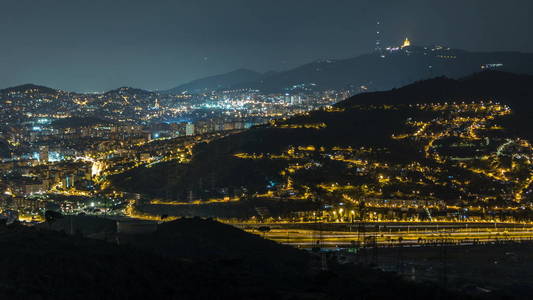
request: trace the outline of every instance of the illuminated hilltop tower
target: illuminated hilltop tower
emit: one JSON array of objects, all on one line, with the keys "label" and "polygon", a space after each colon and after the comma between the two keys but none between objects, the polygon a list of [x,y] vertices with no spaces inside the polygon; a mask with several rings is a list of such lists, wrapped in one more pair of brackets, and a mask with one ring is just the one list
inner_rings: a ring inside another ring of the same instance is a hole
[{"label": "illuminated hilltop tower", "polygon": [[406,38],[402,46],[400,47],[403,48],[411,46],[411,44],[410,40],[406,37]]}]

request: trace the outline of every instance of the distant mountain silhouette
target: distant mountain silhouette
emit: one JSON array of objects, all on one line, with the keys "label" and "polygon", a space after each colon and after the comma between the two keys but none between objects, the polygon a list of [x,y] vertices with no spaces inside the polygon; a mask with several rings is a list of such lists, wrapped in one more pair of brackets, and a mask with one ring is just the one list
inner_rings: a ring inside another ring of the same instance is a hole
[{"label": "distant mountain silhouette", "polygon": [[[410,46],[402,49],[388,50],[360,55],[356,57],[345,59],[332,59],[318,60],[286,71],[261,73],[246,69],[240,69],[227,73],[194,80],[190,82],[162,92],[163,93],[202,93],[219,90],[240,89],[249,89],[258,90],[264,93],[277,93],[309,91],[340,90],[349,89],[356,92],[375,91],[382,91],[400,87],[418,81],[443,76],[455,79],[461,78],[485,70],[495,70],[519,74],[533,74],[533,54],[516,52],[476,52],[438,47],[426,47]],[[0,95],[12,92],[22,92],[34,90],[40,93],[56,93],[61,91],[32,84],[26,84],[0,90]],[[123,87],[104,93],[109,94],[117,93],[144,95],[154,92],[128,87]]]},{"label": "distant mountain silhouette", "polygon": [[377,52],[361,55],[350,59],[316,61],[290,70],[269,75],[259,80],[232,85],[232,88],[245,88],[256,89],[266,92],[281,92],[307,90],[348,89],[377,91],[399,87],[415,81],[441,76],[446,76],[452,78],[458,78],[487,69],[495,68],[499,70],[516,73],[533,74],[533,54],[513,52],[472,52],[451,49],[424,47],[408,47],[394,51],[381,53]]},{"label": "distant mountain silhouette", "polygon": [[33,91],[39,93],[48,94],[52,94],[60,92],[60,91],[55,89],[43,86],[41,86],[33,84],[23,84],[25,85],[21,85],[0,90],[0,94],[19,93],[23,93]]},{"label": "distant mountain silhouette", "polygon": [[485,71],[476,73],[460,79],[453,79],[445,77],[440,77],[416,82],[401,88],[382,92],[375,92],[360,94],[338,103],[337,106],[342,107],[346,107],[355,104],[410,104],[449,101],[453,99],[463,99],[471,101],[474,99],[481,100],[490,100],[499,101],[517,108],[526,107],[533,108],[533,76],[509,73],[500,71]]},{"label": "distant mountain silhouette", "polygon": [[109,96],[116,94],[125,95],[137,95],[141,96],[146,95],[150,95],[154,94],[153,92],[141,89],[129,87],[120,87],[120,88],[108,91],[109,92],[104,93],[104,95]]},{"label": "distant mountain silhouette", "polygon": [[[74,92],[68,92],[44,86],[37,85],[33,84],[26,84],[17,86],[5,88],[0,90],[0,95],[6,95],[10,93],[28,93],[32,92],[34,94],[55,94],[62,93],[77,94],[81,94]],[[103,95],[112,96],[117,94],[124,95],[137,95],[141,96],[146,95],[152,95],[156,93],[149,91],[141,89],[130,87],[120,87],[103,93]]]},{"label": "distant mountain silhouette", "polygon": [[[208,77],[192,81],[169,90],[165,92],[172,93],[180,93],[184,92],[195,93],[200,93],[227,88],[248,82],[252,82],[258,80],[263,77],[263,74],[247,69],[240,69],[227,73]],[[273,75],[269,71],[268,75]]]}]

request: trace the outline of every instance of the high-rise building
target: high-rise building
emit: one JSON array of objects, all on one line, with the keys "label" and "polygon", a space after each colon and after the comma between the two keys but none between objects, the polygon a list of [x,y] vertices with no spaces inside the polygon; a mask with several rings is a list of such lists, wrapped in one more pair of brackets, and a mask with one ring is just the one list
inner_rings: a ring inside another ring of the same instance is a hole
[{"label": "high-rise building", "polygon": [[195,134],[195,127],[193,123],[187,123],[186,126],[185,130],[186,136],[191,136]]},{"label": "high-rise building", "polygon": [[73,188],[75,185],[75,175],[71,174],[68,174],[67,176],[66,174],[62,181],[63,188],[68,189]]},{"label": "high-rise building", "polygon": [[39,161],[42,163],[47,163],[49,160],[49,147],[47,146],[40,146],[39,151]]}]

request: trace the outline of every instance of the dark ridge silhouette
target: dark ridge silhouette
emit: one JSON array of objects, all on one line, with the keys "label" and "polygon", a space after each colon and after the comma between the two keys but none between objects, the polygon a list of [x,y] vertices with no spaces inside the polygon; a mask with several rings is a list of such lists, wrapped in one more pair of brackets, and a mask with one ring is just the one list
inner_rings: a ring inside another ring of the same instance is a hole
[{"label": "dark ridge silhouette", "polygon": [[154,94],[153,92],[141,89],[129,87],[120,87],[120,88],[109,91],[103,94],[106,95],[112,95],[117,94],[126,95],[140,95],[144,96]]},{"label": "dark ridge silhouette", "polygon": [[21,85],[0,90],[0,94],[18,93],[22,93],[27,92],[31,90],[35,91],[39,93],[48,94],[53,94],[61,92],[59,90],[43,86],[41,86],[33,84],[23,84],[25,85]]},{"label": "dark ridge silhouette", "polygon": [[[239,69],[228,73],[217,75],[195,80],[166,91],[168,93],[180,93],[184,92],[195,93],[200,93],[222,89],[231,88],[229,87],[247,82],[258,80],[263,77],[263,74],[247,69]],[[267,73],[268,75],[272,75],[272,73]]]},{"label": "dark ridge silhouette", "polygon": [[317,90],[342,89],[353,89],[358,90],[362,85],[373,91],[386,90],[399,87],[415,81],[441,76],[446,76],[452,78],[460,78],[482,70],[482,66],[488,64],[502,64],[498,69],[504,71],[516,73],[533,73],[533,54],[514,52],[471,52],[454,49],[445,49],[435,50],[430,47],[416,47],[412,46],[400,51],[385,54],[384,59],[376,52],[346,59],[317,61],[289,70],[277,73],[253,82],[247,82],[233,86],[233,88],[247,88],[260,90],[264,92],[283,92],[291,90],[298,91],[297,85],[305,84],[307,89]]},{"label": "dark ridge silhouette", "polygon": [[151,234],[131,236],[128,240],[127,236],[121,237],[121,242],[167,257],[194,259],[237,260],[244,265],[249,267],[251,271],[274,274],[282,272],[295,276],[308,268],[309,258],[307,252],[279,244],[245,232],[232,226],[221,223],[213,220],[197,218],[184,218],[159,225],[157,231]]},{"label": "dark ridge silhouette", "polygon": [[462,99],[469,100],[489,100],[498,101],[512,106],[527,107],[533,107],[533,76],[509,73],[498,71],[484,71],[459,79],[453,79],[445,77],[440,77],[416,82],[401,88],[383,92],[368,93],[357,95],[337,104],[338,107],[347,107],[357,104],[411,104],[437,102],[458,101]]},{"label": "dark ridge silhouette", "polygon": [[[7,299],[228,299],[336,299],[351,298],[355,295],[362,298],[429,299],[437,297],[454,298],[459,296],[432,284],[417,284],[403,280],[396,275],[353,265],[339,265],[331,258],[329,272],[320,272],[315,266],[318,261],[301,251],[284,247],[215,222],[198,220],[181,220],[160,226],[158,232],[149,237],[138,235],[130,237],[157,243],[152,246],[139,246],[140,242],[118,246],[102,241],[83,238],[77,234],[70,236],[62,233],[16,225],[8,227],[0,225],[0,236],[2,243],[0,250],[0,260],[3,270],[0,274],[0,296]],[[270,264],[278,267],[273,271],[258,266]],[[217,252],[217,257],[203,255],[207,252]],[[261,265],[247,258],[262,259]],[[221,253],[212,249],[227,249]],[[162,256],[153,252],[166,252]],[[162,246],[166,249],[154,249]]]}]

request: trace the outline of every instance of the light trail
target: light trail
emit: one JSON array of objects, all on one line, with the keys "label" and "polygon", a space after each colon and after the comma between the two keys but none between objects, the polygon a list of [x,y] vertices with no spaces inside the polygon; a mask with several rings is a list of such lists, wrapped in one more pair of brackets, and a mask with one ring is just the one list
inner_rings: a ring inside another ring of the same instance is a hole
[{"label": "light trail", "polygon": [[392,232],[353,232],[349,233],[345,232],[306,230],[290,230],[276,229],[266,233],[259,233],[254,230],[246,230],[249,232],[263,235],[265,238],[270,239],[279,243],[300,247],[307,247],[319,245],[323,247],[344,247],[350,245],[361,243],[369,243],[367,239],[373,239],[377,245],[404,244],[413,244],[422,245],[431,244],[437,242],[454,242],[458,244],[480,242],[510,241],[533,240],[533,229],[527,230],[522,229],[497,231],[487,229],[483,232],[477,228],[473,231],[466,230],[456,231],[442,230],[444,231]]}]

